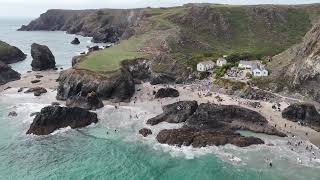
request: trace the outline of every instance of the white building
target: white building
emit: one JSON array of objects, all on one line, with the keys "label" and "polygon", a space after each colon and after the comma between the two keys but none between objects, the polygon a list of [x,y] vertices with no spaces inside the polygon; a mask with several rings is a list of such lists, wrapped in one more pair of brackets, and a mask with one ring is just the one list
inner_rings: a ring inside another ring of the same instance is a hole
[{"label": "white building", "polygon": [[238,67],[240,68],[247,69],[251,69],[252,67],[252,62],[250,61],[245,61],[241,60],[239,63]]},{"label": "white building", "polygon": [[254,64],[251,70],[253,76],[257,77],[268,76],[269,73],[268,72],[265,68],[265,66],[260,63],[256,64]]},{"label": "white building", "polygon": [[220,58],[217,60],[217,64],[216,62],[217,66],[219,66],[220,67],[227,64],[227,60],[224,58]]},{"label": "white building", "polygon": [[213,69],[215,67],[215,63],[211,61],[203,61],[205,62],[201,62],[197,64],[197,69],[199,72],[203,72]]},{"label": "white building", "polygon": [[268,76],[268,71],[266,70],[264,64],[263,66],[259,60],[256,60],[252,61],[241,61],[239,62],[239,66],[237,67],[245,69],[249,69],[251,70],[251,74],[254,76],[259,77],[264,76]]}]

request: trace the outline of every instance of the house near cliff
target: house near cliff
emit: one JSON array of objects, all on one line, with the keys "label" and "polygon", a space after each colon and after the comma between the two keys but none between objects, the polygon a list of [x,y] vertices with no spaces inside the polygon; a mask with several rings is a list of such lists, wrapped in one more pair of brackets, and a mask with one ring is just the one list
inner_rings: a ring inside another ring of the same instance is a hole
[{"label": "house near cliff", "polygon": [[218,65],[216,66],[222,67],[222,66],[227,64],[227,60],[224,58],[219,58],[216,63]]},{"label": "house near cliff", "polygon": [[264,65],[258,60],[254,60],[252,61],[240,61],[238,67],[242,69],[247,69],[251,70],[251,74],[256,77],[268,76],[269,72],[266,70]]},{"label": "house near cliff", "polygon": [[205,62],[201,62],[197,64],[197,71],[201,72],[205,72],[211,70],[215,67],[215,63],[212,61],[203,61]]},{"label": "house near cliff", "polygon": [[258,77],[268,76],[269,72],[265,69],[265,66],[260,63],[256,63],[258,64],[254,64],[251,70],[253,76]]}]

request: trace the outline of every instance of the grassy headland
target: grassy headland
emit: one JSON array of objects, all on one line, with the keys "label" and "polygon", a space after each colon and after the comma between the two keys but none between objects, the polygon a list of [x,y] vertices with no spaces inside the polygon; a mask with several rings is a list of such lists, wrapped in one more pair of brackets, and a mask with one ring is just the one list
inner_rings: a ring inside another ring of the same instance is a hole
[{"label": "grassy headland", "polygon": [[179,62],[193,68],[198,62],[208,58],[217,58],[223,55],[240,54],[244,53],[249,54],[254,58],[261,58],[265,56],[273,56],[300,42],[302,38],[312,25],[312,21],[320,16],[314,8],[309,12],[310,7],[282,6],[239,6],[217,5],[209,5],[197,6],[190,5],[186,6],[169,8],[146,8],[143,12],[144,16],[142,25],[146,26],[142,31],[126,40],[122,40],[120,44],[108,49],[93,53],[86,57],[77,67],[99,72],[111,72],[117,70],[122,60],[133,59],[147,56],[155,52],[150,52],[140,51],[143,49],[151,49],[151,51],[164,51],[163,47],[165,43],[165,51],[172,57]]}]

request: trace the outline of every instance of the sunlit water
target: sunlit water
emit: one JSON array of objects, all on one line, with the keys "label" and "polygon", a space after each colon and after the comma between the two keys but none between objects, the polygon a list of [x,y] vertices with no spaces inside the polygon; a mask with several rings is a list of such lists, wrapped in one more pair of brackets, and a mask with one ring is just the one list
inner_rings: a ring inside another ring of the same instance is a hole
[{"label": "sunlit water", "polygon": [[[73,130],[66,128],[47,136],[38,137],[25,134],[33,119],[30,114],[55,101],[56,92],[50,92],[40,97],[22,93],[18,94],[16,89],[11,89],[0,95],[0,179],[28,179],[32,180],[43,179],[76,179],[145,180],[198,180],[237,180],[241,179],[256,180],[260,179],[285,180],[320,180],[320,159],[314,159],[310,153],[301,148],[292,150],[287,144],[288,141],[299,141],[294,138],[285,138],[241,132],[245,135],[255,135],[265,140],[267,144],[273,143],[274,146],[263,145],[240,148],[230,145],[219,147],[210,147],[198,149],[187,147],[178,148],[158,144],[155,139],[157,133],[163,128],[176,128],[180,125],[163,123],[154,127],[149,127],[145,125],[147,119],[156,115],[157,113],[139,106],[124,106],[116,109],[112,106],[107,106],[97,111],[100,123],[78,130]],[[12,34],[5,36],[1,33],[0,38],[20,48],[27,54],[30,43],[34,41],[48,45],[53,51],[57,58],[58,66],[69,67],[71,57],[81,51],[79,47],[75,47],[69,44],[74,36],[58,32],[22,32],[26,35],[16,35]],[[144,138],[138,134],[139,129],[147,127],[152,129],[154,135]],[[29,70],[30,57],[27,61],[13,66],[21,71]],[[8,113],[16,110],[18,117],[8,117]],[[90,38],[81,38],[84,49]],[[130,118],[130,115],[136,115],[140,118]],[[314,149],[315,153],[319,156],[319,149]],[[269,162],[273,163],[273,167],[269,167]],[[17,29],[15,24],[11,29]],[[2,30],[7,29],[0,26]],[[12,31],[12,33],[21,33]]]}]

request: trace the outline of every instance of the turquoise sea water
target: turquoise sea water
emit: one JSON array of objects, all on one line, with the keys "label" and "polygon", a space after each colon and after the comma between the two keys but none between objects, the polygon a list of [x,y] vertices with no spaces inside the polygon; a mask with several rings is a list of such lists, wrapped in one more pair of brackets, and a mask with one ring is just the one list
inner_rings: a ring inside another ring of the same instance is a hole
[{"label": "turquoise sea water", "polygon": [[[286,145],[287,141],[293,139],[253,134],[276,146],[253,146],[246,148],[240,148],[229,145],[221,147],[211,147],[199,149],[188,147],[177,148],[158,144],[155,139],[156,134],[160,128],[173,128],[177,126],[164,123],[156,127],[150,127],[154,134],[145,139],[137,133],[142,127],[146,127],[145,121],[158,113],[144,107],[138,103],[136,107],[126,106],[116,109],[108,105],[97,112],[100,120],[98,124],[77,130],[63,129],[48,136],[37,137],[25,134],[32,121],[31,113],[37,112],[43,107],[51,103],[54,99],[56,92],[49,92],[45,95],[38,97],[22,93],[17,95],[17,89],[12,89],[0,94],[0,179],[7,180],[68,179],[143,180],[267,180],[305,180],[320,180],[320,159],[310,159],[310,154],[302,149],[293,151]],[[34,36],[39,41],[50,46],[58,58],[58,64],[64,67],[70,66],[70,59],[81,47],[74,49],[68,45],[73,36],[59,32],[25,32],[38,35],[22,36],[11,34],[7,37],[0,33],[0,39],[5,40],[26,51],[31,42],[30,38]],[[13,66],[21,72],[29,69],[28,61]],[[18,117],[8,117],[8,113],[16,110]],[[138,114],[140,119],[129,119],[130,114]],[[8,28],[0,26],[0,30],[9,32]],[[19,22],[15,21],[14,25],[9,28],[18,27]],[[273,162],[273,168],[268,167],[269,161]],[[242,132],[246,135],[253,135],[248,132]],[[21,32],[10,31],[18,34]],[[314,150],[319,153],[318,149]]]},{"label": "turquoise sea water", "polygon": [[[152,179],[159,180],[173,179],[194,180],[246,179],[250,180],[265,179],[279,180],[288,179],[304,179],[315,180],[319,179],[319,162],[309,163],[307,155],[302,152],[292,152],[285,146],[286,140],[270,136],[258,135],[268,142],[277,144],[273,147],[264,146],[254,146],[247,148],[239,148],[231,146],[196,149],[187,147],[181,148],[174,148],[156,143],[154,134],[148,138],[144,138],[137,134],[138,130],[143,127],[146,119],[154,114],[149,112],[145,115],[145,111],[137,107],[123,107],[117,110],[108,106],[98,111],[100,123],[78,130],[65,129],[48,136],[38,137],[25,134],[32,120],[29,114],[38,111],[49,102],[54,101],[55,91],[40,98],[24,94],[16,94],[16,89],[0,95],[0,179],[95,179],[113,179],[146,180]],[[7,117],[8,113],[13,110],[19,113],[17,117]],[[128,119],[130,113],[139,114],[140,119]],[[265,159],[270,158],[274,165],[271,169]],[[296,160],[297,156],[303,160],[303,164],[299,164]],[[170,127],[169,125],[164,124],[161,126]],[[152,131],[157,132],[156,128]]]}]

